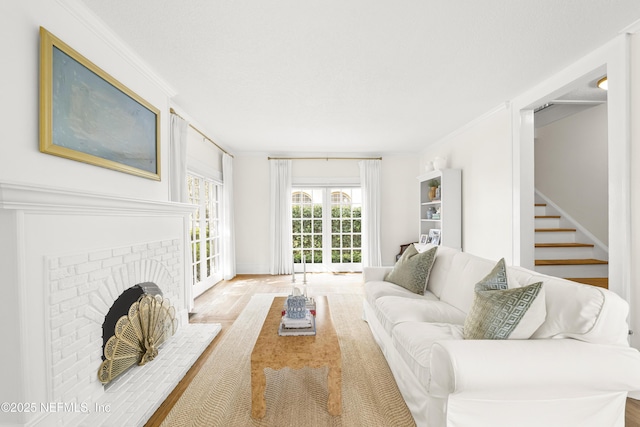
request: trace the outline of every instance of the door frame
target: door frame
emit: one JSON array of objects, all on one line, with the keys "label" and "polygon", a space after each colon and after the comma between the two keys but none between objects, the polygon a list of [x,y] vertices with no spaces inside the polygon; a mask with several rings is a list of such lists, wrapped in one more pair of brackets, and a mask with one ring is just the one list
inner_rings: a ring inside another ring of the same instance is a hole
[{"label": "door frame", "polygon": [[538,106],[572,90],[585,82],[607,74],[609,82],[608,104],[609,236],[609,288],[628,302],[631,307],[631,325],[635,319],[631,296],[631,223],[630,206],[631,202],[630,124],[630,39],[628,34],[623,34],[515,99],[512,105],[513,173],[513,234],[514,238],[513,255],[514,262],[527,268],[532,268],[534,263],[534,167],[533,163],[534,147],[533,110]]}]

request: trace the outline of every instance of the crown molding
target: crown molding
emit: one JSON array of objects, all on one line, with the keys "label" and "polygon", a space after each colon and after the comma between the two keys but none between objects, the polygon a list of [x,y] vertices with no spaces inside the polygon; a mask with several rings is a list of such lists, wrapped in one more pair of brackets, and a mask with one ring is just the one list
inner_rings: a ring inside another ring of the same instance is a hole
[{"label": "crown molding", "polygon": [[81,2],[76,0],[56,0],[59,4],[88,29],[95,34],[137,70],[157,86],[170,98],[177,96],[177,91],[145,63],[131,47],[127,44],[108,27],[100,18]]},{"label": "crown molding", "polygon": [[640,20],[638,20],[623,28],[619,33],[620,34],[635,34],[639,32],[640,32]]}]

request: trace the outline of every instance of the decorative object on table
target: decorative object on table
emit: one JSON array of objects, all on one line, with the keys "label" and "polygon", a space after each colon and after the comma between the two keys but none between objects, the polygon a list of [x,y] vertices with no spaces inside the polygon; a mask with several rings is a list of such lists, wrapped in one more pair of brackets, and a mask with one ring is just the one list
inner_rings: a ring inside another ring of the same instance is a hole
[{"label": "decorative object on table", "polygon": [[311,336],[316,335],[315,317],[309,314],[308,314],[306,318],[301,320],[309,320],[302,325],[302,323],[292,323],[291,320],[293,319],[286,320],[286,316],[281,319],[283,319],[280,323],[278,330],[278,334],[281,336]]},{"label": "decorative object on table", "polygon": [[307,283],[306,274],[306,256],[303,251],[302,256],[303,274],[303,284],[305,284]]},{"label": "decorative object on table", "polygon": [[40,26],[40,151],[46,153],[155,180],[160,180],[160,111],[142,98],[45,29]]},{"label": "decorative object on table", "polygon": [[428,243],[428,235],[426,234],[421,234],[420,237],[419,242],[420,244],[424,244]]},{"label": "decorative object on table", "polygon": [[[278,334],[282,336],[289,336],[312,335],[316,335],[315,318],[311,311],[307,307],[309,302],[306,297],[299,295],[298,296],[290,295],[285,302],[285,312],[282,317],[278,330]],[[312,304],[315,313],[315,300]]]},{"label": "decorative object on table", "polygon": [[[314,298],[305,296],[305,301],[306,309],[312,314],[310,315],[316,316],[316,303]],[[282,316],[285,316],[287,312],[287,300],[285,300],[282,310]],[[297,291],[299,296],[299,289],[294,287],[294,292]]]},{"label": "decorative object on table", "polygon": [[292,283],[296,284],[295,267],[295,255],[293,256],[292,273]]},{"label": "decorative object on table", "polygon": [[312,316],[316,316],[316,303],[314,298],[312,297],[307,297],[306,300],[306,305],[307,311],[308,309]]},{"label": "decorative object on table", "polygon": [[286,317],[293,319],[300,319],[305,317],[306,313],[306,298],[301,295],[290,295],[286,301],[287,306],[286,311]]},{"label": "decorative object on table", "polygon": [[430,229],[429,234],[428,241],[433,245],[438,245],[440,244],[441,236],[441,230],[437,229]]},{"label": "decorative object on table", "polygon": [[447,158],[445,157],[435,157],[433,160],[433,165],[436,171],[437,170],[442,170],[446,168],[447,164]]}]

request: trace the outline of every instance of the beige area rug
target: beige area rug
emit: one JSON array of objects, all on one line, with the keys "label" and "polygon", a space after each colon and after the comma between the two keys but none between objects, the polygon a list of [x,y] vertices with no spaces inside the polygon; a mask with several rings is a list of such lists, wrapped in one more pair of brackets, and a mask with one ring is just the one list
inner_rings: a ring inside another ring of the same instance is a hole
[{"label": "beige area rug", "polygon": [[209,426],[213,427],[254,426],[368,426],[391,426],[396,427],[415,426],[414,421],[398,389],[392,374],[366,323],[362,319],[362,296],[351,294],[333,294],[328,296],[331,313],[341,346],[343,383],[342,396],[343,411],[341,416],[330,416],[327,411],[327,369],[276,370],[266,369],[267,384],[265,393],[267,408],[265,417],[260,420],[251,419],[250,355],[273,298],[273,294],[260,294],[254,296],[212,353],[210,357],[163,422],[162,426]]}]

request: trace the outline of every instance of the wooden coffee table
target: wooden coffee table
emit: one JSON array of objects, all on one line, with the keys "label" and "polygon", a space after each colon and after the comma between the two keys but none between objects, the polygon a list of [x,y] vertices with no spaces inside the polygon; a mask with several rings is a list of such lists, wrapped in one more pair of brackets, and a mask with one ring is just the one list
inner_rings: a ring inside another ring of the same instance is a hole
[{"label": "wooden coffee table", "polygon": [[265,390],[266,384],[265,368],[270,368],[276,370],[288,367],[294,369],[299,369],[304,367],[317,368],[328,366],[328,398],[327,407],[330,415],[340,415],[342,410],[341,395],[341,352],[337,336],[332,321],[326,296],[315,297],[316,305],[316,336],[279,336],[278,332],[282,311],[286,297],[275,297],[253,349],[251,357],[252,418],[263,418],[266,412]]}]

